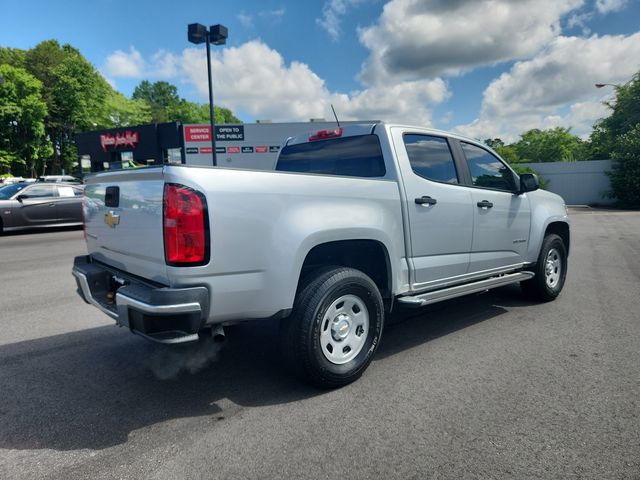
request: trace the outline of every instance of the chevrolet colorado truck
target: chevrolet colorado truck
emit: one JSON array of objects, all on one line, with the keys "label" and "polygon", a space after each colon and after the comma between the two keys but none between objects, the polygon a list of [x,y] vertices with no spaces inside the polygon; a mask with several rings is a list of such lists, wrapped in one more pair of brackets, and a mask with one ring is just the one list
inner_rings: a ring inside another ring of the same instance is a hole
[{"label": "chevrolet colorado truck", "polygon": [[338,387],[356,380],[368,366],[380,343],[386,314],[400,306],[417,307],[518,282],[526,295],[546,302],[557,298],[565,283],[571,231],[565,204],[559,196],[539,189],[535,175],[517,175],[493,150],[474,140],[432,129],[379,123],[352,125],[289,138],[282,146],[274,172],[174,165],[100,173],[85,180],[84,221],[88,255],[75,258],[73,271],[81,297],[134,333],[164,344],[196,341],[204,335],[223,335],[223,327],[237,322],[281,318],[279,336],[287,363],[307,381],[323,387]]}]

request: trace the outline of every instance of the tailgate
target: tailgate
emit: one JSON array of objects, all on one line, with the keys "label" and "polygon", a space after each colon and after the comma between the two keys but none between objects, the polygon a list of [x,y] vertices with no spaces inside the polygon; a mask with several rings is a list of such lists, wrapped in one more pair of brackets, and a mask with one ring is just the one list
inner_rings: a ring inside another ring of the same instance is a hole
[{"label": "tailgate", "polygon": [[147,279],[164,284],[168,284],[164,250],[163,229],[163,198],[164,180],[162,167],[153,167],[136,170],[126,170],[98,174],[86,179],[84,215],[88,252],[94,259],[116,268]]}]

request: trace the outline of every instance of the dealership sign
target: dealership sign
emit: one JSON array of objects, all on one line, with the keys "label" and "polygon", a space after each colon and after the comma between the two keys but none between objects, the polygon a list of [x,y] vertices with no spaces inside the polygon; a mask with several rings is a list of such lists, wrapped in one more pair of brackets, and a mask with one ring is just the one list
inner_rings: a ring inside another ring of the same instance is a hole
[{"label": "dealership sign", "polygon": [[[216,137],[216,141],[224,142],[227,141],[244,141],[244,125],[223,125],[219,126],[215,126]],[[184,127],[184,135],[186,142],[211,142],[211,127],[207,125],[188,125]]]},{"label": "dealership sign", "polygon": [[188,142],[211,142],[211,130],[210,126],[184,126],[184,132],[185,140]]},{"label": "dealership sign", "polygon": [[139,133],[136,131],[131,131],[127,130],[127,131],[114,134],[100,134],[100,141],[103,151],[107,151],[110,146],[116,149],[120,147],[128,147],[135,148],[139,142]]}]

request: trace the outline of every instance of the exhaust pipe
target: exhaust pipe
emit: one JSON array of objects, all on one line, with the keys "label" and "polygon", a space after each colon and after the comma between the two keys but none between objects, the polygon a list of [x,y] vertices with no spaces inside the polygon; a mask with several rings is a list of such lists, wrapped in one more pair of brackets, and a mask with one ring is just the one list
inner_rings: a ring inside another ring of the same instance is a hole
[{"label": "exhaust pipe", "polygon": [[220,324],[216,324],[211,327],[211,335],[214,341],[214,342],[221,343],[225,341],[225,333],[222,325]]}]

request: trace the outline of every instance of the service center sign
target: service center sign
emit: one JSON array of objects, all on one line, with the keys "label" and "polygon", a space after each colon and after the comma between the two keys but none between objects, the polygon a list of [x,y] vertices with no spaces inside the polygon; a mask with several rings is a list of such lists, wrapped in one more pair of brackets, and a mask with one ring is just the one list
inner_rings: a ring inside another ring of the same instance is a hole
[{"label": "service center sign", "polygon": [[211,142],[211,130],[210,126],[184,126],[184,134],[186,142]]}]

